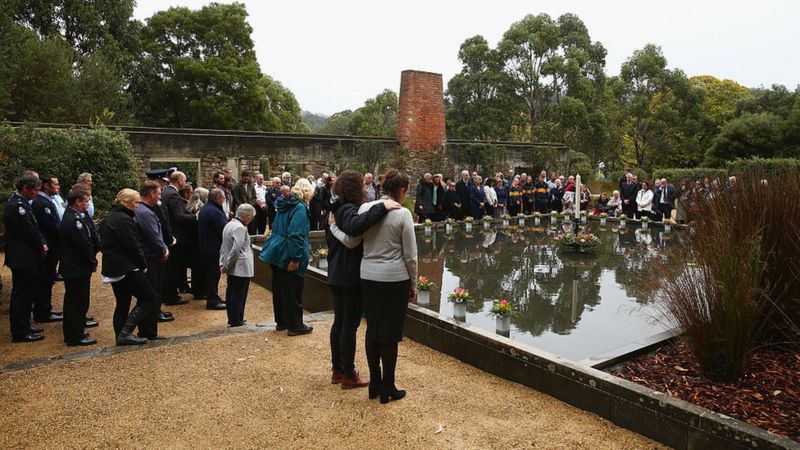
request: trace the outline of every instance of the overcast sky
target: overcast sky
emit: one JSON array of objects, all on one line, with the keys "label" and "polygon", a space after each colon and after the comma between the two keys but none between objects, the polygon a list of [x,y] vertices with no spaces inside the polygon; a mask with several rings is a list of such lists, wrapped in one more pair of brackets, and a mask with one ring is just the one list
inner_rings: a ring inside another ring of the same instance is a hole
[{"label": "overcast sky", "polygon": [[[768,86],[776,82],[793,89],[800,83],[800,0],[727,1],[707,0],[673,0],[668,2],[575,0],[481,1],[404,0],[395,2],[350,0],[263,1],[245,1],[258,59],[262,70],[280,81],[293,92],[304,110],[327,114],[347,109],[355,109],[387,87],[398,92],[401,70],[413,69],[442,73],[445,82],[461,69],[457,56],[459,46],[466,38],[480,34],[494,47],[511,24],[529,14],[549,13],[553,18],[568,12],[576,14],[586,23],[592,40],[602,42],[607,50],[606,73],[616,75],[622,62],[648,42],[660,45],[671,67],[683,69],[688,75],[708,75],[732,79],[749,87]],[[211,2],[202,0],[137,0],[135,18],[144,20],[157,11],[173,6],[185,6],[195,9]]]}]

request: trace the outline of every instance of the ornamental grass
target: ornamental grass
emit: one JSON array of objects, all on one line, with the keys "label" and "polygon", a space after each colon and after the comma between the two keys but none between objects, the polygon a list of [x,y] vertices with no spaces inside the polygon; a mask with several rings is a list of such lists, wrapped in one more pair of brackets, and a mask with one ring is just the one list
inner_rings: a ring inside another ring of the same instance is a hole
[{"label": "ornamental grass", "polygon": [[787,345],[796,347],[800,337],[797,325],[800,318],[800,215],[800,171],[785,171],[766,178],[752,175],[744,177],[732,186],[701,200],[697,219],[687,237],[687,263],[660,267],[654,277],[661,285],[658,302],[668,321],[682,329],[683,336],[707,378],[720,381],[734,380],[741,375],[748,355],[754,348],[764,345]]}]

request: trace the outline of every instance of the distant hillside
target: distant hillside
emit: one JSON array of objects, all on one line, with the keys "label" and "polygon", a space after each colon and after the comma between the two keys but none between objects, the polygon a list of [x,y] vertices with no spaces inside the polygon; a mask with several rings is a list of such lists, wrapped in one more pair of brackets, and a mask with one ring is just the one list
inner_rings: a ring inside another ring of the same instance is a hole
[{"label": "distant hillside", "polygon": [[319,132],[327,124],[329,116],[314,113],[307,111],[302,111],[302,120],[310,129],[312,133]]}]

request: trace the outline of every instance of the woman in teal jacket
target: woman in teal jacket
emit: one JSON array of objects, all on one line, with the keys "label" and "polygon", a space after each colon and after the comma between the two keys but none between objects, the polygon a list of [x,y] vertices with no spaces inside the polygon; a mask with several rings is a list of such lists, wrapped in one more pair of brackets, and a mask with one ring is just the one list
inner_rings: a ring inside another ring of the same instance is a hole
[{"label": "woman in teal jacket", "polygon": [[274,315],[277,330],[288,330],[288,336],[295,336],[311,333],[313,328],[304,324],[301,301],[304,283],[304,275],[309,261],[310,245],[309,239],[310,225],[307,205],[315,191],[308,180],[302,178],[292,187],[290,195],[282,195],[276,202],[277,213],[274,220],[270,237],[265,243],[259,258],[272,267],[272,290]]}]

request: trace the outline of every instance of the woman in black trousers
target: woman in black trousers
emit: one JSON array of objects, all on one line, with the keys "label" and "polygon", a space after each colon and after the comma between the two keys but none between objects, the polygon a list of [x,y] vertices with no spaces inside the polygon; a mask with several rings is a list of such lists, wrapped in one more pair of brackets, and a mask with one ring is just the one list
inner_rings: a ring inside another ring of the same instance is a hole
[{"label": "woman in black trousers", "polygon": [[[402,399],[407,393],[395,386],[395,372],[398,350],[398,342],[402,339],[403,325],[408,302],[416,296],[417,250],[413,219],[410,211],[402,208],[389,212],[382,221],[365,232],[363,236],[364,248],[360,269],[362,291],[367,319],[366,350],[370,373],[369,398],[375,398],[380,394],[381,403]],[[401,204],[408,191],[409,183],[407,176],[391,168],[384,176],[382,187],[385,194],[380,200],[393,200]],[[364,213],[374,206],[375,202],[362,204],[358,213]]]},{"label": "woman in black trousers", "polygon": [[[159,302],[156,292],[145,276],[147,265],[143,252],[139,245],[137,226],[134,219],[136,205],[139,200],[139,193],[131,189],[123,189],[117,194],[110,212],[103,221],[100,228],[101,250],[103,254],[102,267],[103,281],[111,283],[116,299],[116,306],[113,319],[117,345],[138,345],[146,343],[148,339],[132,335],[134,328],[145,323],[147,311]],[[137,303],[133,310],[129,312],[132,295],[137,298]]]},{"label": "woman in black trousers", "polygon": [[330,335],[332,370],[331,383],[336,384],[340,383],[343,389],[362,387],[369,385],[369,379],[363,379],[355,369],[356,333],[361,320],[363,309],[359,272],[363,251],[363,245],[360,236],[370,227],[382,219],[388,211],[402,206],[396,202],[377,202],[367,213],[359,215],[358,208],[363,202],[365,193],[362,174],[352,170],[346,170],[339,175],[332,189],[337,201],[332,206],[332,214],[326,234],[326,239],[329,251],[328,282],[334,298],[334,320]]}]

